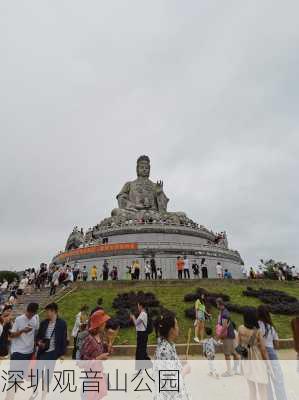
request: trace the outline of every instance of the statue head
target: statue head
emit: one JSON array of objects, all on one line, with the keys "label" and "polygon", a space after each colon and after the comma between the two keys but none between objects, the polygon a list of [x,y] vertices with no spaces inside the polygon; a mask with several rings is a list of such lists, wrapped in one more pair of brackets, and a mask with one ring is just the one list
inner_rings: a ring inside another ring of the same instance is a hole
[{"label": "statue head", "polygon": [[137,161],[137,175],[138,177],[149,178],[150,174],[150,160],[148,156],[144,155],[143,155],[139,157]]}]

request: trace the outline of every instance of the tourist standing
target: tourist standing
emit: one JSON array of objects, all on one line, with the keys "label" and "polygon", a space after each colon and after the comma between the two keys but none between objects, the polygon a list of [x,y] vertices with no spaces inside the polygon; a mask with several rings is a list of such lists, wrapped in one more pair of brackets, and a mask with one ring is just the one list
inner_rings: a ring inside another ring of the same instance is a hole
[{"label": "tourist standing", "polygon": [[150,274],[150,262],[147,260],[145,263],[145,278],[146,280],[150,280],[151,279]]},{"label": "tourist standing", "polygon": [[118,271],[116,266],[114,266],[113,265],[112,270],[110,273],[111,280],[118,280]]},{"label": "tourist standing", "polygon": [[93,265],[91,269],[91,277],[92,281],[98,280],[97,279],[97,269],[96,265]]},{"label": "tourist standing", "polygon": [[104,260],[104,262],[102,268],[102,273],[103,279],[104,281],[108,280],[109,276],[109,265],[107,260]]},{"label": "tourist standing", "polygon": [[[170,312],[163,313],[156,321],[155,325],[157,337],[157,345],[155,355],[155,360],[159,361],[163,361],[162,366],[159,362],[154,364],[154,376],[156,381],[159,382],[160,370],[162,369],[179,371],[179,382],[178,386],[180,392],[175,395],[173,391],[171,395],[166,397],[168,399],[175,399],[186,400],[190,399],[183,379],[190,371],[190,366],[186,363],[184,364],[179,358],[176,351],[175,342],[179,335],[179,326],[174,314]],[[160,399],[166,398],[159,392],[159,385],[156,386],[157,392],[155,398]]]},{"label": "tourist standing", "polygon": [[176,263],[176,267],[178,275],[178,279],[180,279],[181,281],[183,274],[184,264],[184,260],[179,256],[178,255]]},{"label": "tourist standing", "polygon": [[185,280],[186,278],[190,279],[190,265],[189,260],[187,256],[184,256],[184,270],[183,268],[184,275]]},{"label": "tourist standing", "polygon": [[201,269],[202,277],[203,279],[207,279],[208,277],[208,269],[205,263],[205,258],[202,258],[201,263]]},{"label": "tourist standing", "polygon": [[242,360],[242,371],[244,376],[247,381],[249,388],[249,399],[254,400],[258,398],[258,394],[261,400],[267,399],[267,386],[269,382],[268,376],[267,365],[266,363],[261,362],[261,360],[267,360],[268,358],[267,352],[258,322],[257,313],[256,309],[252,307],[248,307],[243,315],[244,321],[243,325],[240,326],[238,330],[238,338],[239,346],[246,349],[247,353],[247,356],[244,362]]},{"label": "tourist standing", "polygon": [[218,343],[212,335],[212,330],[210,327],[206,327],[205,330],[207,337],[203,342],[203,353],[205,358],[207,359],[209,368],[209,375],[212,376],[216,377],[217,379],[219,378],[219,374],[218,374],[214,365],[215,356],[216,352],[216,347]]},{"label": "tourist standing", "polygon": [[223,344],[223,351],[225,358],[227,366],[227,371],[221,376],[225,377],[229,377],[233,375],[238,373],[237,368],[237,363],[234,364],[234,373],[231,368],[231,360],[232,356],[236,362],[239,358],[235,350],[235,338],[236,338],[234,326],[231,320],[230,314],[225,305],[222,298],[217,298],[216,302],[219,312],[216,329],[216,334],[218,338],[222,340]]},{"label": "tourist standing", "polygon": [[[47,374],[47,380],[50,386],[52,380],[56,362],[57,359],[61,358],[65,355],[67,348],[67,326],[65,321],[58,316],[58,307],[56,303],[50,303],[45,308],[46,318],[41,323],[36,337],[37,349],[37,366],[40,376],[44,373]],[[42,399],[46,399],[47,392],[42,388]],[[39,377],[37,377],[38,382]]]},{"label": "tourist standing", "polygon": [[55,268],[53,273],[52,276],[50,287],[50,291],[49,295],[51,296],[56,294],[56,288],[58,287],[59,283],[59,276],[60,272],[59,272],[58,268]]},{"label": "tourist standing", "polygon": [[110,318],[103,310],[99,310],[91,315],[89,323],[88,334],[85,338],[81,346],[80,355],[80,360],[107,360],[110,355],[106,346],[103,339],[105,327],[107,322]]},{"label": "tourist standing", "polygon": [[74,282],[76,282],[79,277],[80,272],[80,268],[78,263],[76,262],[73,269]]},{"label": "tourist standing", "polygon": [[130,267],[131,279],[131,280],[135,280],[135,260],[133,260]]},{"label": "tourist standing", "polygon": [[156,262],[154,256],[153,256],[150,261],[151,273],[151,279],[155,279],[156,281],[157,277],[157,273]]},{"label": "tourist standing", "polygon": [[65,354],[67,346],[67,326],[65,321],[58,316],[58,305],[55,303],[49,303],[45,308],[46,319],[44,319],[41,323],[38,331],[36,340],[37,340],[38,349],[37,358],[40,360],[55,360],[59,358]]},{"label": "tourist standing", "polygon": [[199,277],[199,266],[197,262],[195,261],[197,260],[194,260],[192,265],[192,269],[193,273],[195,279],[198,279]]},{"label": "tourist standing", "polygon": [[34,351],[35,343],[35,335],[39,327],[39,318],[37,314],[38,309],[39,305],[36,303],[29,303],[26,310],[24,314],[17,317],[13,325],[9,336],[11,341],[11,360],[30,360]]},{"label": "tourist standing", "polygon": [[293,331],[294,348],[297,354],[297,371],[299,374],[299,316],[298,316],[293,319],[292,319],[291,323],[292,333]]},{"label": "tourist standing", "polygon": [[[267,307],[264,305],[260,305],[257,310],[257,313],[259,328],[264,341],[268,357],[268,359],[272,361],[271,363],[273,374],[271,381],[268,385],[268,400],[276,398],[276,400],[286,400],[287,397],[284,384],[283,375],[278,359],[278,356],[275,348],[278,348],[279,338],[274,326],[273,327],[272,319]],[[275,393],[275,397],[272,388],[272,384]]]},{"label": "tourist standing", "polygon": [[205,326],[206,314],[206,309],[204,299],[204,295],[198,295],[195,304],[195,335],[194,340],[197,344],[198,343],[204,339]]},{"label": "tourist standing", "polygon": [[82,278],[83,282],[86,282],[88,278],[88,272],[86,267],[84,264],[82,271]]},{"label": "tourist standing", "polygon": [[148,331],[148,322],[149,324],[148,314],[146,310],[145,304],[143,301],[139,301],[137,306],[139,314],[137,318],[132,314],[129,315],[134,324],[136,329],[137,338],[135,358],[137,360],[150,360],[150,359],[147,353]]},{"label": "tourist standing", "polygon": [[[103,310],[99,310],[90,317],[90,324],[87,335],[86,334],[81,345],[80,354],[80,359],[85,362],[80,366],[84,368],[86,374],[90,373],[90,371],[102,371],[103,367],[101,361],[107,360],[109,358],[111,350],[111,346],[105,342],[105,327],[110,318]],[[108,392],[107,389],[106,379],[102,379],[97,390],[89,391],[87,398],[90,400],[99,400],[106,396]]]},{"label": "tourist standing", "polygon": [[72,331],[73,343],[73,348],[72,359],[76,359],[77,347],[77,337],[82,325],[88,323],[89,316],[88,315],[88,310],[89,308],[85,303],[80,309],[79,313],[76,316],[74,326]]},{"label": "tourist standing", "polygon": [[139,260],[135,260],[134,265],[134,278],[135,280],[139,280],[140,276],[140,265]]},{"label": "tourist standing", "polygon": [[82,325],[81,323],[80,329],[77,336],[76,347],[77,351],[76,352],[75,358],[76,356],[76,360],[80,360],[81,351],[84,341],[88,335],[89,334],[88,329],[88,323],[83,323]]},{"label": "tourist standing", "polygon": [[13,324],[12,323],[13,318],[12,313],[12,306],[8,305],[6,305],[3,310],[1,315],[2,321],[2,331],[0,335],[0,360],[1,358],[5,358],[7,357],[9,353],[10,341],[10,333],[12,329]]},{"label": "tourist standing", "polygon": [[223,277],[223,268],[221,264],[221,262],[217,262],[216,269],[216,275],[218,279],[222,279]]}]

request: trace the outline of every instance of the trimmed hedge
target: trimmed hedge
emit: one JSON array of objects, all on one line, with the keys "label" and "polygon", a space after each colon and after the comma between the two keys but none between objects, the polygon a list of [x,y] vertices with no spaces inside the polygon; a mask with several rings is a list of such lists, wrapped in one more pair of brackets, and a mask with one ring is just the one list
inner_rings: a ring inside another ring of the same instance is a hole
[{"label": "trimmed hedge", "polygon": [[243,295],[245,296],[258,298],[262,303],[267,304],[270,312],[274,314],[291,315],[295,315],[299,313],[299,302],[297,298],[286,293],[282,291],[261,288],[256,290],[248,286],[246,291],[243,291]]},{"label": "trimmed hedge", "polygon": [[113,300],[112,307],[117,310],[114,316],[113,315],[113,320],[118,323],[121,328],[127,328],[134,325],[130,318],[130,312],[137,316],[137,305],[139,301],[143,301],[148,311],[151,318],[154,318],[160,314],[164,309],[160,304],[159,300],[155,297],[154,293],[141,291],[137,292],[132,291],[123,293],[117,295],[117,297]]},{"label": "trimmed hedge", "polygon": [[[262,303],[266,304],[270,312],[274,314],[289,315],[297,315],[299,312],[299,302],[297,298],[282,291],[261,288],[257,290],[247,286],[247,290],[243,291],[243,295],[245,296],[258,298]],[[221,297],[224,300],[226,308],[231,312],[240,314],[244,314],[248,307],[235,304],[229,302],[229,296],[219,293],[211,293],[199,287],[196,292],[185,295],[184,301],[189,302],[195,302],[198,294],[206,294],[206,305],[208,310],[210,306],[216,307],[216,301],[217,297]],[[194,307],[185,310],[185,316],[191,319],[195,319],[195,312]]]}]

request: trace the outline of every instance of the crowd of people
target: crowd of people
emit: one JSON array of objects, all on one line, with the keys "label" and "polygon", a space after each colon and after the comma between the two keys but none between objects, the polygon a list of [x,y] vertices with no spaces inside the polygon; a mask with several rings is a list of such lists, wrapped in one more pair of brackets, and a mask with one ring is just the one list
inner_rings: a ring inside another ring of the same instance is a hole
[{"label": "crowd of people", "polygon": [[[190,270],[190,266],[192,271],[194,279],[198,279],[200,278],[205,279],[209,278],[209,269],[206,263],[206,259],[202,258],[199,265],[197,261],[193,260],[192,264],[187,256],[178,256],[176,263],[177,275],[178,279],[191,279]],[[217,262],[215,269],[216,279],[232,279],[232,274],[227,268],[223,268],[221,262]]]},{"label": "crowd of people", "polygon": [[[284,265],[277,266],[272,268],[271,275],[272,279],[276,279],[280,281],[284,281],[299,280],[299,268],[294,265],[292,266],[286,265],[288,264],[282,264]],[[269,274],[267,267],[262,263],[256,268],[252,267],[249,270],[248,274],[245,275],[251,279],[263,279],[265,278],[265,274]]]},{"label": "crowd of people", "polygon": [[[111,280],[115,281],[120,279],[133,280],[137,281],[142,279],[149,280],[162,280],[164,275],[162,267],[157,265],[155,257],[145,260],[143,266],[138,259],[133,260],[131,264],[125,267],[125,273],[120,276],[118,267],[114,265],[111,268],[108,261],[104,260],[102,266],[92,265],[90,269],[85,265],[79,265],[77,262],[72,265],[66,264],[62,266],[49,265],[42,263],[38,269],[32,268],[26,269],[18,278],[16,277],[10,284],[5,278],[0,284],[0,309],[6,304],[15,305],[18,301],[18,297],[24,294],[31,294],[48,288],[50,297],[56,295],[57,289],[63,290],[72,286],[73,283],[78,281],[87,282],[85,281]],[[198,263],[196,259],[191,262],[187,256],[179,256],[176,261],[177,279],[201,279],[207,279],[211,270],[210,266],[208,267],[204,258]],[[219,279],[232,279],[232,274],[218,262],[216,266],[214,275]]]},{"label": "crowd of people", "polygon": [[[217,378],[228,378],[234,375],[242,375],[247,379],[251,398],[256,398],[258,392],[261,399],[272,398],[279,400],[287,400],[283,376],[278,360],[278,335],[267,307],[261,304],[258,308],[249,307],[244,311],[243,323],[237,328],[221,297],[217,299],[218,316],[215,322],[207,309],[205,295],[199,295],[195,303],[194,342],[202,344],[203,356],[208,362],[208,375]],[[52,375],[56,360],[65,356],[69,345],[67,323],[59,314],[58,305],[50,302],[44,309],[45,317],[41,322],[38,314],[40,306],[36,303],[29,303],[24,313],[13,319],[12,306],[8,305],[3,309],[0,318],[0,358],[25,361],[36,359],[41,369],[47,361],[47,368],[52,365],[49,371]],[[148,352],[148,337],[155,330],[157,338],[154,360],[172,360],[183,375],[188,373],[188,364],[180,360],[176,351],[175,342],[179,335],[179,322],[173,312],[165,310],[153,320],[141,297],[136,305],[136,312],[132,312],[130,316],[136,331],[136,369],[153,367]],[[99,299],[92,310],[84,303],[76,316],[71,332],[73,348],[72,358],[76,360],[108,360],[114,352],[114,343],[119,331],[119,324],[108,315],[103,306],[103,299]],[[215,366],[216,348],[221,344],[226,362],[226,371],[220,375]],[[299,361],[299,316],[291,321],[295,348]],[[255,364],[255,368],[248,367],[242,360],[264,360],[264,362]],[[272,391],[272,397],[268,394]]]},{"label": "crowd of people", "polygon": [[[77,360],[108,360],[114,353],[114,343],[119,333],[119,324],[107,314],[103,306],[103,299],[99,299],[94,306],[83,304],[76,316],[71,331],[71,343],[68,338],[68,329],[66,321],[60,316],[57,303],[52,301],[44,309],[44,318],[40,323],[38,303],[29,303],[24,314],[15,317],[13,311],[19,297],[48,287],[50,297],[54,295],[58,286],[63,290],[77,281],[118,279],[118,270],[116,266],[110,267],[106,259],[100,269],[94,264],[89,271],[86,266],[74,265],[59,266],[42,264],[39,269],[30,268],[24,271],[20,279],[16,279],[9,283],[5,278],[0,285],[0,358],[25,361],[36,359],[41,367],[46,363],[53,361],[53,371],[56,359],[66,356],[70,343],[72,347],[72,359]],[[244,311],[242,325],[236,326],[222,298],[217,298],[218,317],[214,321],[204,294],[199,294],[194,305],[195,316],[194,325],[194,343],[202,346],[203,356],[208,361],[208,374],[218,379],[241,374],[247,379],[251,398],[255,398],[258,392],[261,399],[287,400],[282,370],[278,361],[278,334],[266,305],[261,305],[257,308],[247,307]],[[130,317],[136,331],[136,371],[141,367],[152,368],[152,363],[148,353],[148,337],[154,330],[157,336],[155,360],[172,360],[183,375],[188,373],[188,363],[181,361],[176,352],[175,342],[179,335],[179,322],[173,312],[164,310],[161,315],[152,319],[144,301],[140,299]],[[126,268],[127,279],[138,280],[143,276],[147,280],[162,279],[163,275],[161,268],[157,267],[155,257],[145,261],[143,268],[138,260],[133,260],[131,265]],[[178,256],[176,262],[178,279],[191,279],[191,271],[195,277],[208,278],[208,270],[204,257],[199,264],[193,259],[192,264],[187,256]],[[291,325],[294,338],[294,345],[299,363],[299,316],[291,321]],[[220,344],[226,363],[226,371],[220,374],[215,363],[217,348]],[[216,279],[231,279],[231,274],[218,262],[215,267]],[[257,369],[247,368],[243,360],[261,360],[265,362],[256,364]]]}]

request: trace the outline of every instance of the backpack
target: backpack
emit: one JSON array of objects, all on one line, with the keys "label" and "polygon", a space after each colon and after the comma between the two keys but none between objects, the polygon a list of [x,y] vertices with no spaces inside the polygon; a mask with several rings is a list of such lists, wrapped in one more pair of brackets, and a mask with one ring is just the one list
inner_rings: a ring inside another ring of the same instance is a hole
[{"label": "backpack", "polygon": [[[150,335],[153,331],[154,329],[153,325],[153,322],[148,312],[149,311],[146,311],[147,315],[147,325],[145,331],[148,334],[146,335]],[[145,324],[144,325],[145,327]]]},{"label": "backpack", "polygon": [[148,313],[148,320],[146,330],[147,335],[150,335],[153,331],[154,330],[153,327],[153,322]]}]

